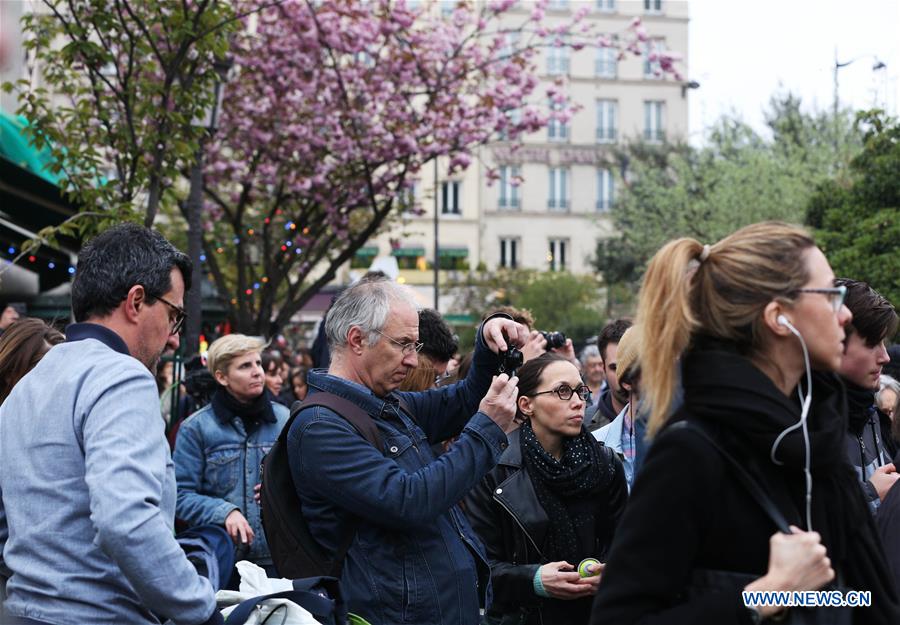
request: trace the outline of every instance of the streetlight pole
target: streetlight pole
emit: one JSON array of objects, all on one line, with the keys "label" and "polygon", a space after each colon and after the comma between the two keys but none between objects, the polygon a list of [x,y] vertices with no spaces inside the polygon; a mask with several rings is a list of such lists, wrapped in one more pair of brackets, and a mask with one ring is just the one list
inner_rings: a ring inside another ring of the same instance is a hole
[{"label": "streetlight pole", "polygon": [[850,65],[855,62],[864,58],[871,58],[875,61],[872,67],[873,72],[885,69],[887,67],[885,63],[881,61],[873,54],[867,54],[856,57],[848,61],[841,63],[838,59],[838,51],[836,46],[835,51],[833,73],[833,113],[835,120],[837,119],[839,104],[839,82],[838,75],[839,69]]},{"label": "streetlight pole", "polygon": [[199,351],[199,339],[202,326],[202,288],[203,274],[201,257],[202,251],[203,160],[206,141],[216,130],[221,110],[223,85],[234,60],[229,57],[213,64],[217,76],[214,86],[214,101],[211,108],[207,113],[203,124],[205,132],[200,138],[195,158],[190,170],[190,187],[185,209],[188,226],[188,254],[192,261],[192,287],[185,296],[185,307],[187,314],[185,329],[184,352],[189,355]]},{"label": "streetlight pole", "polygon": [[435,156],[434,163],[434,170],[433,174],[434,180],[434,199],[433,203],[434,213],[434,259],[433,263],[434,303],[434,310],[439,312],[439,270],[440,262],[439,239],[439,227],[438,176],[438,160]]}]

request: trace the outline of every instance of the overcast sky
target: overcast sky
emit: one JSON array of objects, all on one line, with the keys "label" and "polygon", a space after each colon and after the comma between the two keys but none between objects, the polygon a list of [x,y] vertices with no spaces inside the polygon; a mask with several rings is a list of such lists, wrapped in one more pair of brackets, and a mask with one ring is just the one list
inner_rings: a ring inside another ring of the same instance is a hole
[{"label": "overcast sky", "polygon": [[[868,109],[876,102],[897,116],[900,85],[900,0],[759,0],[750,2],[734,0],[689,0],[689,39],[688,78],[700,82],[700,88],[689,92],[689,124],[692,143],[700,142],[704,131],[722,114],[735,110],[757,130],[763,127],[762,111],[772,94],[782,86],[801,96],[806,107],[827,108],[832,106],[835,46],[841,63],[860,57],[852,65],[839,69],[839,92],[841,105]],[[873,72],[874,56],[887,65],[886,69]]]}]

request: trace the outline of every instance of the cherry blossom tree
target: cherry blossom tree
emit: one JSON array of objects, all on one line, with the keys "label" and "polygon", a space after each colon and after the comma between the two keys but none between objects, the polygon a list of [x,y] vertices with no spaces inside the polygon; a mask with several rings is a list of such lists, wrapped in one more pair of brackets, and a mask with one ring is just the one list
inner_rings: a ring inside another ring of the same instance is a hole
[{"label": "cherry blossom tree", "polygon": [[[227,86],[221,129],[209,146],[207,157],[205,262],[237,329],[267,335],[283,325],[318,291],[335,277],[337,269],[400,211],[420,170],[439,156],[452,173],[469,167],[479,147],[500,137],[515,144],[525,135],[543,128],[551,118],[568,121],[577,108],[567,100],[563,81],[540,90],[535,59],[541,47],[614,45],[582,23],[588,3],[564,23],[546,26],[543,1],[534,3],[531,13],[510,12],[516,0],[459,1],[450,16],[441,15],[433,4],[383,0],[288,0],[261,10],[233,42],[234,76]],[[621,54],[636,53],[647,36],[638,20],[632,24]],[[674,73],[671,55],[659,60],[664,72]]]}]

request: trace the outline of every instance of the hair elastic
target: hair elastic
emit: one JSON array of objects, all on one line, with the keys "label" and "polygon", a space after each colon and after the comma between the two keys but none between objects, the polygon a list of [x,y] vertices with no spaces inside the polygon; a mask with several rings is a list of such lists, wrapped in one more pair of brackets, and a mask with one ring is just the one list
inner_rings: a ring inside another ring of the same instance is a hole
[{"label": "hair elastic", "polygon": [[701,263],[705,261],[709,257],[710,253],[710,247],[707,243],[703,248],[699,256],[699,262]]}]

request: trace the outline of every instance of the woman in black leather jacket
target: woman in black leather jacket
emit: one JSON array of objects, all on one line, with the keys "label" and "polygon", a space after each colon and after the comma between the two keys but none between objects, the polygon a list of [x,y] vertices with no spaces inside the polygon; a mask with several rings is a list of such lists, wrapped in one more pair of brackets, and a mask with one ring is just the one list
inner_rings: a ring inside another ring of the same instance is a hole
[{"label": "woman in black leather jacket", "polygon": [[582,578],[576,569],[584,558],[595,558],[603,563],[628,495],[622,465],[614,453],[597,441],[582,427],[588,391],[574,365],[560,356],[548,353],[527,362],[519,371],[518,417],[524,424],[509,436],[509,445],[498,464],[470,494],[465,503],[472,524],[485,543],[490,561],[494,600],[483,622],[506,625],[577,625],[587,622],[600,579],[601,564],[587,567],[592,576]]}]

